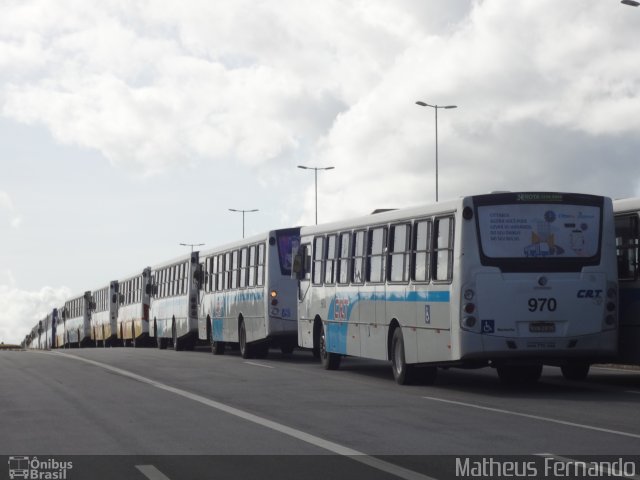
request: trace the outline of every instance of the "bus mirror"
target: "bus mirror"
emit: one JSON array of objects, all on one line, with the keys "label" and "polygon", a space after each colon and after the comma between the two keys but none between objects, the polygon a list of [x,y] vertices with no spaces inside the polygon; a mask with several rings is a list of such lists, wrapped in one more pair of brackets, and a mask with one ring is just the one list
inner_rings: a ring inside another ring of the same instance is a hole
[{"label": "bus mirror", "polygon": [[124,303],[125,298],[124,294],[120,293],[119,296],[119,302],[120,304]]},{"label": "bus mirror", "polygon": [[95,310],[96,308],[96,303],[94,301],[90,301],[89,304],[89,309],[91,310]]},{"label": "bus mirror", "polygon": [[117,303],[118,297],[116,293],[115,292],[112,296],[112,303]]},{"label": "bus mirror", "polygon": [[297,253],[294,257],[293,259],[292,272],[292,277],[296,279],[301,279],[301,276],[303,268],[303,259],[301,254]]},{"label": "bus mirror", "polygon": [[147,295],[151,295],[152,293],[152,284],[146,284],[145,289],[145,294]]}]

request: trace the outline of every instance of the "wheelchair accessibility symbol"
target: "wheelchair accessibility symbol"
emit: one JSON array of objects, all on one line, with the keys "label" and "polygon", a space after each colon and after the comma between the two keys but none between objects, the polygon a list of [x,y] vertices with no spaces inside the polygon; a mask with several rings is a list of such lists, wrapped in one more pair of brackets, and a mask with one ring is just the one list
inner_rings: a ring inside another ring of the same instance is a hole
[{"label": "wheelchair accessibility symbol", "polygon": [[481,323],[481,327],[482,333],[494,333],[495,329],[495,321],[493,320],[482,320]]}]

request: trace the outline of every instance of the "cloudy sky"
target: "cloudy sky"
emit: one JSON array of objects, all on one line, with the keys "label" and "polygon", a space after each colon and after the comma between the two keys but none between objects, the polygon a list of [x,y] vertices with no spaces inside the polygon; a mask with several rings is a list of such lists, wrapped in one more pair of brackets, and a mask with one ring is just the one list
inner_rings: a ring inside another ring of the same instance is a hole
[{"label": "cloudy sky", "polygon": [[366,214],[375,208],[420,205],[434,200],[434,110],[415,105],[416,100],[459,108],[439,112],[440,199],[495,190],[551,190],[587,192],[617,197],[640,196],[640,10],[612,0],[325,0],[309,3],[291,0],[0,0],[0,342],[19,342],[46,311],[69,297],[188,251],[178,243],[204,243],[210,247],[241,237],[241,217],[227,208],[261,210],[246,216],[247,234],[314,221],[314,173],[297,169],[296,165],[336,167],[319,175],[319,222]]}]

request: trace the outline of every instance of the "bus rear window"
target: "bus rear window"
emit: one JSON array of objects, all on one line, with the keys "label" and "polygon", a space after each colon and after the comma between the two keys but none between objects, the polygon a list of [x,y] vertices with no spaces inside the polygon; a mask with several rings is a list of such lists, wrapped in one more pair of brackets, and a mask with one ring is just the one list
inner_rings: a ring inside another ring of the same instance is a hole
[{"label": "bus rear window", "polygon": [[280,268],[282,275],[291,276],[292,258],[292,252],[297,251],[300,243],[299,229],[291,229],[277,232],[276,234],[277,238],[277,243]]},{"label": "bus rear window", "polygon": [[578,269],[587,264],[591,264],[599,259],[601,231],[602,205],[570,203],[565,201],[556,203],[534,202],[492,203],[476,204],[476,217],[483,264],[499,266],[508,270],[561,270],[565,268],[572,270]]}]

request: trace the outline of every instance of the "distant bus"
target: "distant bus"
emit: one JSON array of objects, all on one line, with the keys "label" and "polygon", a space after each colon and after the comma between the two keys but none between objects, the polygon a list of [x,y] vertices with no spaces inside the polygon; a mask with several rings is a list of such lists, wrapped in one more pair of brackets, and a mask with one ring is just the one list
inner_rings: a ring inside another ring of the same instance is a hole
[{"label": "distant bus", "polygon": [[199,269],[198,252],[193,252],[189,255],[152,267],[153,283],[150,311],[150,318],[149,335],[155,338],[158,349],[165,349],[170,342],[175,350],[193,349],[197,340],[198,330],[198,291],[196,282],[193,274]]},{"label": "distant bus", "polygon": [[117,327],[118,337],[124,346],[130,345],[134,347],[141,344],[149,342],[149,326],[151,270],[151,267],[147,267],[135,275],[119,280],[118,285],[118,290],[119,306],[117,316]]},{"label": "distant bus", "polygon": [[96,347],[100,345],[106,347],[114,345],[117,339],[118,297],[117,299],[118,281],[111,281],[108,285],[96,290],[92,291],[94,309],[92,310],[91,325],[91,337],[94,342]]},{"label": "distant bus", "polygon": [[278,346],[283,353],[291,353],[297,344],[296,281],[291,278],[291,260],[292,248],[297,249],[299,242],[299,227],[272,231],[200,253],[200,300],[198,320],[199,339],[210,341],[213,354],[223,354],[228,343],[238,344],[242,358],[265,357],[271,345]]},{"label": "distant bus", "polygon": [[466,197],[435,205],[385,212],[347,221],[301,228],[301,251],[295,258],[295,269],[299,280],[298,329],[299,345],[318,353],[326,369],[337,369],[343,355],[391,361],[395,380],[402,385],[420,379],[427,383],[434,382],[438,366],[495,367],[502,382],[537,382],[544,364],[559,365],[566,378],[585,378],[592,363],[615,356],[617,339],[617,283],[612,202],[607,198],[583,194],[533,193],[501,193]]},{"label": "distant bus", "polygon": [[615,225],[620,295],[619,342],[619,362],[629,364],[640,364],[640,293],[639,258],[640,231],[639,227],[640,213],[640,197],[614,201]]},{"label": "distant bus", "polygon": [[75,346],[81,348],[91,344],[91,319],[92,297],[90,291],[86,291],[83,295],[78,296],[66,301],[64,306],[63,315],[64,328],[63,339],[63,345],[67,347]]}]

